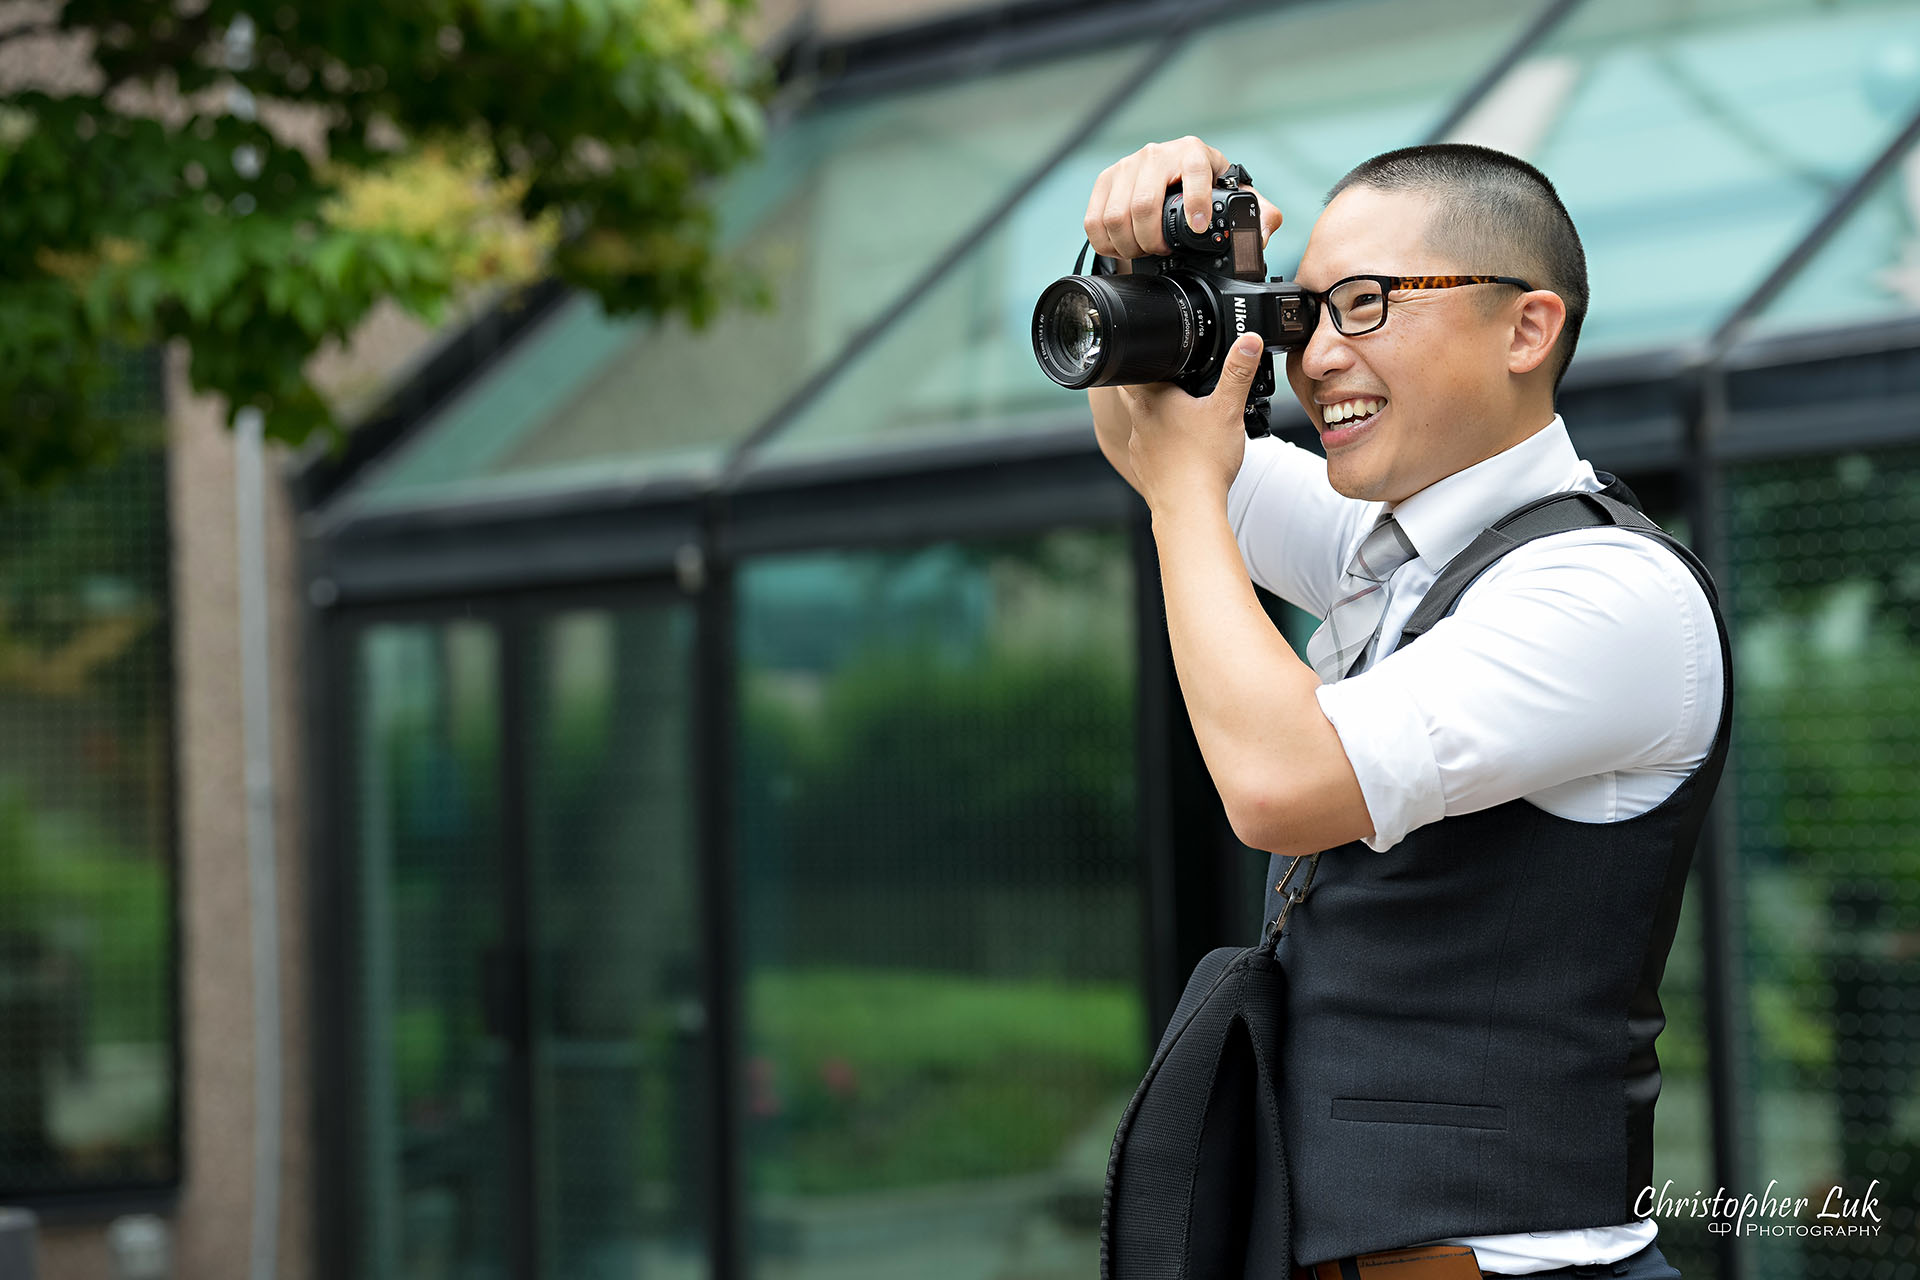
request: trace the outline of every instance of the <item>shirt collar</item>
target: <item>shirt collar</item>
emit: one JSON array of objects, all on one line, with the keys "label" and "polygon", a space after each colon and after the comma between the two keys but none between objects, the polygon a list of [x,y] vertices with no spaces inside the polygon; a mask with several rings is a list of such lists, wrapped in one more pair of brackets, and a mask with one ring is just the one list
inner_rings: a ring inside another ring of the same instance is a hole
[{"label": "shirt collar", "polygon": [[1381,508],[1394,516],[1413,543],[1418,557],[1436,574],[1495,519],[1523,503],[1568,488],[1580,461],[1560,416],[1556,413],[1549,423],[1530,436],[1495,455],[1434,482],[1396,505],[1386,504]]}]

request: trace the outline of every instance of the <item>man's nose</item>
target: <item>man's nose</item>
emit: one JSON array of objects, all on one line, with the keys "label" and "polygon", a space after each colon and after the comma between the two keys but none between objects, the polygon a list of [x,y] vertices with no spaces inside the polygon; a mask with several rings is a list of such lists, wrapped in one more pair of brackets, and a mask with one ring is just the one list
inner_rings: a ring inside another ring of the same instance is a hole
[{"label": "man's nose", "polygon": [[1321,381],[1332,373],[1348,367],[1352,364],[1352,351],[1344,335],[1340,334],[1323,308],[1308,342],[1301,352],[1302,372],[1314,381]]}]

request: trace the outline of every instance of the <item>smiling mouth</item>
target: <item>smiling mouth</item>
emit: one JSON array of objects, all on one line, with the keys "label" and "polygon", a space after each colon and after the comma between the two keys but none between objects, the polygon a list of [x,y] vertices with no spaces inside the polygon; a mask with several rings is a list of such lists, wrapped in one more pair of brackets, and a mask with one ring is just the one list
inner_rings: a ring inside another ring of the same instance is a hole
[{"label": "smiling mouth", "polygon": [[1323,419],[1321,431],[1324,436],[1364,425],[1372,420],[1388,404],[1385,398],[1360,397],[1320,406]]}]

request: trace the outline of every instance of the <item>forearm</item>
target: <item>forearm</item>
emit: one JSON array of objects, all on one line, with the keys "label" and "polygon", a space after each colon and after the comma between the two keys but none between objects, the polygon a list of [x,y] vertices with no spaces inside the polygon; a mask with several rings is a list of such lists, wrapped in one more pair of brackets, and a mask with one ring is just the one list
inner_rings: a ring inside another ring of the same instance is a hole
[{"label": "forearm", "polygon": [[1120,391],[1116,386],[1090,387],[1088,394],[1099,447],[1114,469],[1137,493],[1142,491],[1130,459],[1129,446],[1131,422],[1119,402]]}]

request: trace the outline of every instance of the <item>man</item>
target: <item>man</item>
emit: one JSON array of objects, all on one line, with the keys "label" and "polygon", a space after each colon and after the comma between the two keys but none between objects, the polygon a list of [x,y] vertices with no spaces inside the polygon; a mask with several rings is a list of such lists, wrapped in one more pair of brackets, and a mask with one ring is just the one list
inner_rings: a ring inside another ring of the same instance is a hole
[{"label": "man", "polygon": [[[1321,434],[1325,458],[1274,438],[1246,441],[1240,420],[1261,344],[1248,334],[1226,359],[1217,391],[1199,400],[1166,383],[1089,392],[1101,450],[1151,507],[1174,661],[1198,742],[1238,837],[1274,855],[1267,918],[1280,904],[1273,887],[1297,856],[1324,852],[1308,895],[1289,915],[1279,954],[1289,979],[1282,1118],[1293,1184],[1294,1262],[1307,1266],[1436,1242],[1469,1244],[1484,1274],[1672,1276],[1637,1191],[1650,1179],[1658,991],[1699,820],[1724,760],[1725,630],[1699,575],[1655,535],[1615,526],[1552,533],[1512,549],[1465,588],[1452,612],[1401,648],[1400,633],[1443,568],[1504,512],[1551,493],[1603,489],[1552,406],[1588,303],[1584,256],[1574,226],[1548,180],[1525,162],[1485,148],[1444,144],[1393,151],[1360,165],[1333,189],[1295,274],[1323,303],[1310,343],[1287,354],[1287,381]],[[1146,147],[1099,176],[1084,222],[1094,252],[1121,258],[1168,252],[1157,213],[1177,182],[1196,226],[1227,157],[1193,137]],[[1262,611],[1248,578],[1325,619],[1301,662]],[[1262,199],[1264,234],[1281,223]]]}]

